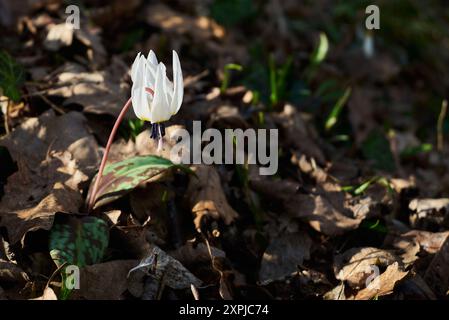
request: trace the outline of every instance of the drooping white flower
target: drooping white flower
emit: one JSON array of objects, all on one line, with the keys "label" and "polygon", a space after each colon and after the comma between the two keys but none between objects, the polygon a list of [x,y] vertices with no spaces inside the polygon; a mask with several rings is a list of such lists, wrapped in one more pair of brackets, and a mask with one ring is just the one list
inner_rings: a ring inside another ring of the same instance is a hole
[{"label": "drooping white flower", "polygon": [[183,77],[180,62],[177,53],[173,49],[173,82],[170,81],[166,75],[166,66],[161,62],[158,63],[156,56],[151,49],[146,59],[140,52],[136,57],[131,70],[132,88],[131,93],[132,105],[136,116],[140,119],[151,122],[152,126],[152,130],[151,137],[157,139],[164,135],[164,127],[161,123],[168,120],[179,111],[183,98]]}]

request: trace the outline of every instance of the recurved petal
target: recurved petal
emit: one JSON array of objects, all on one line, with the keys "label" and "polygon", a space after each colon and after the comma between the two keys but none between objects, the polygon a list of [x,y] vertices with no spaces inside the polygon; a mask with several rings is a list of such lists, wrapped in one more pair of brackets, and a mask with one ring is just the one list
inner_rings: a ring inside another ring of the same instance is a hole
[{"label": "recurved petal", "polygon": [[176,114],[179,110],[182,103],[184,90],[183,82],[183,78],[182,71],[178,55],[174,49],[173,51],[173,82],[174,86],[173,97],[171,101],[170,110],[172,115]]}]

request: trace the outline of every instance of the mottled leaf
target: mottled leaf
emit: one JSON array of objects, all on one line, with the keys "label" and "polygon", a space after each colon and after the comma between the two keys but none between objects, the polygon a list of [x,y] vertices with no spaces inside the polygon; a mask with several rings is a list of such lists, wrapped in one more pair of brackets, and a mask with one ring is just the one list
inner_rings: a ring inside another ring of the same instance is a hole
[{"label": "mottled leaf", "polygon": [[[139,156],[106,165],[98,190],[96,198],[95,208],[111,202],[117,199],[132,190],[140,184],[161,173],[171,168],[178,168],[187,172],[191,172],[191,170],[185,166],[175,164],[169,160],[158,156]],[[92,180],[91,189],[95,182],[96,177]],[[92,190],[89,190],[88,200],[90,198]]]},{"label": "mottled leaf", "polygon": [[54,224],[50,234],[50,254],[58,267],[65,263],[81,267],[94,264],[100,262],[108,245],[109,232],[107,223],[99,218],[88,216],[80,218],[72,216],[61,216],[56,216]]}]

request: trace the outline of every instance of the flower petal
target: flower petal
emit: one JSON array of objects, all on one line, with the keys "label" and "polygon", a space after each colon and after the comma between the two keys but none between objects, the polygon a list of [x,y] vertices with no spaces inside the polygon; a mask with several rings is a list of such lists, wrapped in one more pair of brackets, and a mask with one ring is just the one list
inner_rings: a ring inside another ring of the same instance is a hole
[{"label": "flower petal", "polygon": [[151,107],[151,116],[152,114],[151,122],[156,123],[166,121],[170,118],[170,111],[168,103],[166,94],[164,91],[164,85],[166,74],[165,66],[161,62],[157,68],[155,85],[154,96]]},{"label": "flower petal", "polygon": [[179,110],[182,103],[184,90],[183,81],[182,71],[178,55],[173,49],[173,82],[174,86],[173,97],[171,101],[170,110],[172,115],[176,114]]},{"label": "flower petal", "polygon": [[141,69],[139,69],[136,74],[136,81],[132,83],[131,96],[132,101],[133,109],[135,113],[138,118],[143,120],[150,121],[151,117],[150,100],[150,95],[146,91],[144,85],[146,81],[146,76],[145,72]]},{"label": "flower petal", "polygon": [[136,74],[138,69],[138,64],[140,60],[140,57],[141,53],[139,52],[136,56],[136,57],[132,65],[131,72],[131,76],[132,82],[134,82],[136,78]]}]

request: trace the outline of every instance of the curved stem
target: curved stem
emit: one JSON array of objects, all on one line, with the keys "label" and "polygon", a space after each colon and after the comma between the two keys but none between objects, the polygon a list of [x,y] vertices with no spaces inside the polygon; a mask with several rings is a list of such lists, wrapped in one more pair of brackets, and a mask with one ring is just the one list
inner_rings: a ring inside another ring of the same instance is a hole
[{"label": "curved stem", "polygon": [[108,156],[112,143],[118,130],[119,126],[132,103],[131,102],[131,98],[129,98],[120,113],[116,120],[112,130],[109,137],[101,162],[98,174],[93,188],[89,198],[88,199],[88,213],[91,212],[95,204],[96,196],[98,192],[99,184],[101,180]]}]

